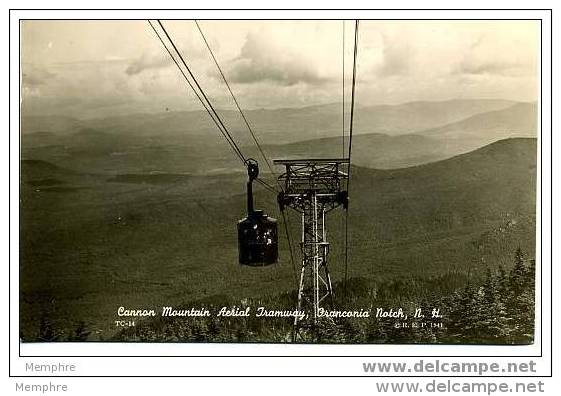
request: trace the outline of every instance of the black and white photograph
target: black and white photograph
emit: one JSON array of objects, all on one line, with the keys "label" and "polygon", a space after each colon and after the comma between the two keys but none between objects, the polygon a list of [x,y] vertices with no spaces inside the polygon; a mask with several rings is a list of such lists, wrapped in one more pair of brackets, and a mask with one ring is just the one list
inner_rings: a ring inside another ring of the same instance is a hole
[{"label": "black and white photograph", "polygon": [[540,98],[541,26],[539,20],[507,19],[147,19],[20,19],[19,286],[19,332],[20,343],[176,343],[533,345],[536,340],[537,273],[541,267],[537,234],[541,107]]}]

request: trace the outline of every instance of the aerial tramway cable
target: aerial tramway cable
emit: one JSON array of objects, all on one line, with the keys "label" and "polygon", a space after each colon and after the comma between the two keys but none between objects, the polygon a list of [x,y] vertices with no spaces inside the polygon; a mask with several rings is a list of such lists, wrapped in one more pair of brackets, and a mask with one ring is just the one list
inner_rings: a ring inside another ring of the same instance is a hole
[{"label": "aerial tramway cable", "polygon": [[[172,59],[184,78],[195,94],[213,121],[236,155],[245,166],[247,166],[247,160],[231,135],[207,96],[191,71],[182,55],[160,20],[157,21],[170,44],[173,48],[176,55],[175,57],[162,37],[149,19],[148,22],[165,49]],[[268,190],[276,193],[276,189],[262,179],[257,178],[256,181],[263,185]],[[185,73],[179,62],[177,61],[176,56],[180,59],[195,85],[195,87]]]},{"label": "aerial tramway cable", "polygon": [[[170,56],[173,61],[188,84],[209,115],[212,120],[231,147],[235,153],[242,162],[245,162],[245,158],[229,134],[225,131],[223,129],[203,99],[191,82],[180,65],[176,58],[166,44],[160,34],[154,26],[150,20],[147,21],[165,49]],[[171,42],[171,37],[170,39],[168,35],[168,37]]]},{"label": "aerial tramway cable", "polygon": [[[356,65],[358,49],[358,40],[359,20],[355,20],[354,50],[353,57],[353,70],[352,79],[351,102],[351,111],[350,116],[348,154],[349,162],[347,184],[347,193],[349,193],[351,172],[352,137],[353,135],[354,108],[355,100],[356,74]],[[348,267],[348,246],[349,242],[348,221],[348,208],[345,213],[345,231],[344,229],[345,237],[345,255],[344,260],[345,264],[344,281],[344,292],[345,298],[347,293]]]},{"label": "aerial tramway cable", "polygon": [[[247,166],[248,161],[237,144],[197,80],[171,37],[160,20],[156,20],[175,52],[175,56],[150,20],[148,22],[169,55],[211,118],[238,158]],[[279,185],[280,189],[284,190],[277,177],[267,157],[231,88],[198,22],[194,21],[207,48],[242,118],[255,143],[273,176]],[[349,190],[351,170],[350,166],[352,151],[352,142],[356,78],[356,67],[359,21],[355,20],[355,27],[351,105],[348,146],[349,165],[347,183],[347,193]],[[343,152],[345,152],[345,24],[343,20],[343,60],[342,64],[343,70],[342,93],[343,94],[342,133]],[[345,215],[345,265],[344,290],[346,295],[348,272],[348,209]],[[282,209],[283,222],[289,247],[293,271],[296,279],[296,269],[293,254],[293,249],[290,237],[288,219]],[[261,179],[254,179],[271,192],[277,192],[276,188]],[[175,57],[178,57],[192,80],[190,80]]]},{"label": "aerial tramway cable", "polygon": [[[276,173],[266,155],[242,109],[232,90],[222,69],[219,64],[219,63],[210,46],[202,29],[197,20],[194,21],[204,42],[232,98],[234,103],[242,118],[248,130],[252,137],[255,144],[260,152],[272,175],[281,190],[284,191],[282,184],[278,180]],[[289,231],[290,224],[288,216],[285,214],[284,209],[281,208],[281,214],[283,218],[283,224],[285,233],[287,240],[290,253],[290,258],[293,270],[293,275],[296,283],[298,281],[291,238]]]},{"label": "aerial tramway cable", "polygon": [[[266,155],[246,117],[237,100],[219,64],[217,59],[214,54],[197,20],[194,21],[208,50],[223,80],[238,110],[248,130],[252,137],[254,142],[259,150],[269,169],[272,175],[276,178],[276,174],[273,169]],[[282,189],[282,185],[279,183],[280,188]]]},{"label": "aerial tramway cable", "polygon": [[[346,154],[345,137],[345,131],[346,121],[345,112],[346,108],[345,97],[345,76],[346,78],[345,69],[345,62],[346,58],[345,53],[345,20],[342,20],[342,158],[344,158]],[[346,297],[347,268],[347,228],[348,224],[347,220],[348,216],[348,206],[346,211],[345,209],[345,215],[341,219],[341,227],[344,231],[345,239],[343,245],[343,257],[345,257],[345,274],[343,290],[344,290],[344,296]]]},{"label": "aerial tramway cable", "polygon": [[[240,160],[247,166],[248,161],[243,154],[224,124],[200,85],[197,81],[180,52],[160,20],[157,21],[168,40],[198,89],[195,88],[185,73],[183,69],[164,41],[162,37],[149,19],[148,22],[158,38],[199,100],[221,133]],[[268,166],[273,176],[282,190],[283,188],[277,178],[275,173],[240,106],[220,66],[197,21],[195,21],[200,33],[232,97],[236,106],[242,117],[255,143]],[[283,222],[290,252],[290,257],[294,274],[296,278],[296,270],[292,245],[289,230],[289,220],[283,211]],[[260,178],[254,179],[261,184],[268,190],[272,192],[277,193],[275,188]]]},{"label": "aerial tramway cable", "polygon": [[224,131],[231,141],[245,165],[247,161],[243,154],[228,131],[226,127],[202,88],[188,66],[180,52],[168,33],[161,21],[157,20],[158,23],[183,64],[187,71],[208,105],[210,109],[216,118],[217,122],[220,124]]},{"label": "aerial tramway cable", "polygon": [[[351,108],[349,130],[349,137],[348,156],[349,160],[351,159],[352,149],[353,126],[354,116],[355,93],[356,81],[356,64],[358,49],[358,40],[359,20],[356,20],[355,23],[354,50],[353,61],[352,89],[351,94]],[[347,186],[350,182],[350,176],[347,181]],[[350,175],[350,167],[349,169],[349,177]]]},{"label": "aerial tramway cable", "polygon": [[342,150],[343,156],[344,158],[346,153],[345,140],[345,126],[346,122],[345,117],[345,19],[342,22]]}]

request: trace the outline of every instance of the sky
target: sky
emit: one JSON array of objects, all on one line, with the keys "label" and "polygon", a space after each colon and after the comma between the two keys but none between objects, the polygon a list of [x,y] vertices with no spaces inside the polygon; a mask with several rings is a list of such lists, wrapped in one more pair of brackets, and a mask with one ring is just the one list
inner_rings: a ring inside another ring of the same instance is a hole
[{"label": "sky", "polygon": [[[536,101],[538,96],[539,68],[539,24],[535,21],[361,21],[359,29],[356,100],[358,106],[467,98],[504,99],[520,101]],[[149,112],[199,110],[201,106],[149,25],[146,21],[21,21],[22,100],[24,111],[33,114],[56,114],[85,118]],[[250,109],[259,108],[298,107],[341,102],[345,82],[345,100],[349,102],[353,55],[354,21],[209,21],[199,23],[242,108]],[[235,107],[205,45],[194,21],[162,21],[202,87],[218,109]]]}]

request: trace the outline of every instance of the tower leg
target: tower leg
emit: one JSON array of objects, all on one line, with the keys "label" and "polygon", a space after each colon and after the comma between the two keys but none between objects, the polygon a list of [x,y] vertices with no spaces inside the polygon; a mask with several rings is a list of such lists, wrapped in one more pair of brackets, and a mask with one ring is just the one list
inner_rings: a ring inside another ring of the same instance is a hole
[{"label": "tower leg", "polygon": [[310,194],[305,202],[302,214],[302,240],[301,245],[302,263],[298,295],[297,310],[306,312],[306,319],[300,320],[295,316],[292,340],[295,342],[306,338],[317,339],[317,333],[318,323],[321,319],[320,314],[320,308],[327,303],[331,308],[333,304],[332,298],[333,292],[331,280],[327,265],[328,244],[325,239],[325,211],[322,205],[318,203],[317,194]]},{"label": "tower leg", "polygon": [[[298,311],[302,310],[303,288],[304,285],[305,269],[304,261],[301,268],[301,271],[297,301],[297,309]],[[299,328],[299,318],[296,314],[294,318],[292,341],[296,342],[298,338]]]}]

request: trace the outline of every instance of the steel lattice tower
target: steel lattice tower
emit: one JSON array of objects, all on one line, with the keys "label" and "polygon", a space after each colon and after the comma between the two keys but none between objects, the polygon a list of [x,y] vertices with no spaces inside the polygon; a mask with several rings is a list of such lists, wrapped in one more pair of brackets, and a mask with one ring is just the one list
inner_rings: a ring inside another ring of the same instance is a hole
[{"label": "steel lattice tower", "polygon": [[305,338],[306,330],[311,330],[312,334],[318,326],[320,308],[327,304],[332,305],[333,290],[327,260],[329,245],[327,239],[326,214],[341,205],[347,208],[348,200],[345,182],[348,178],[349,159],[336,159],[275,160],[274,163],[285,166],[285,172],[278,178],[284,191],[280,193],[278,199],[282,211],[287,206],[292,208],[301,214],[301,267],[297,305],[296,309],[307,312],[307,320],[300,322],[295,315],[293,341]]}]

